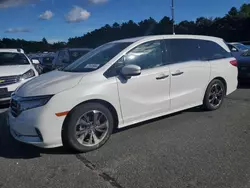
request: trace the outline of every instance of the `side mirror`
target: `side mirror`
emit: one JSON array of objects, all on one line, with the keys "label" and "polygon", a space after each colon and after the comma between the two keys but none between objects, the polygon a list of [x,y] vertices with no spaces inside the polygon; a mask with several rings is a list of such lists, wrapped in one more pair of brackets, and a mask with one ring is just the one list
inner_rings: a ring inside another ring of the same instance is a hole
[{"label": "side mirror", "polygon": [[32,63],[36,65],[40,64],[39,60],[35,59],[32,59]]},{"label": "side mirror", "polygon": [[237,52],[238,50],[237,49],[233,47],[232,50],[233,52]]},{"label": "side mirror", "polygon": [[121,70],[121,74],[126,78],[131,78],[133,76],[137,76],[141,74],[141,67],[137,66],[138,65],[134,65],[130,64],[132,65],[125,65]]}]

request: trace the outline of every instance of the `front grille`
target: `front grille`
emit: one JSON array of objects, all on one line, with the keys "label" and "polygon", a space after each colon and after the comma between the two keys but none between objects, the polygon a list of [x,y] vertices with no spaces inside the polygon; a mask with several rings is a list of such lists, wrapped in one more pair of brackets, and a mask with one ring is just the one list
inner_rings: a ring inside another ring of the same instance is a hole
[{"label": "front grille", "polygon": [[19,105],[17,100],[16,102],[16,100],[12,98],[10,106],[12,115],[15,117],[17,117],[20,113],[20,103]]},{"label": "front grille", "polygon": [[12,93],[13,92],[8,92],[4,94],[0,94],[0,98],[10,98]]},{"label": "front grille", "polygon": [[4,86],[16,83],[20,81],[20,76],[16,75],[14,76],[10,76],[0,77],[0,87],[3,86]]}]

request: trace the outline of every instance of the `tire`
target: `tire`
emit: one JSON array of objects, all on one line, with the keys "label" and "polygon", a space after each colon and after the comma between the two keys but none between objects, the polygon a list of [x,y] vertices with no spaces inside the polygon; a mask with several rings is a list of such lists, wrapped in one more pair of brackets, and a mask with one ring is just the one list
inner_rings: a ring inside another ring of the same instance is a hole
[{"label": "tire", "polygon": [[[68,116],[63,126],[62,133],[62,141],[65,148],[72,149],[78,152],[86,152],[98,149],[106,143],[112,133],[114,125],[114,119],[109,109],[105,106],[101,104],[97,103],[86,103],[76,107],[76,108],[72,110]],[[97,123],[94,123],[94,117],[98,113],[98,117],[100,117],[99,121],[96,120]],[[105,129],[103,127],[104,123],[104,119],[108,120],[106,124],[107,128]],[[96,142],[96,138],[103,133],[103,135],[100,140]],[[81,131],[84,132],[79,138],[78,135]],[[94,138],[93,133],[96,133]],[[101,132],[105,130],[105,132]],[[91,123],[92,119],[93,122]],[[96,131],[99,130],[100,132]],[[102,130],[101,128],[102,125]]]},{"label": "tire", "polygon": [[[225,95],[226,95],[226,88],[222,81],[221,81],[217,79],[211,81],[206,90],[206,92],[203,101],[203,109],[209,111],[213,111],[219,109],[223,103]],[[218,91],[220,87],[221,89],[219,93],[220,93],[219,95],[217,92],[217,96],[215,96],[216,90],[214,93],[214,91],[217,86],[217,91]]]}]

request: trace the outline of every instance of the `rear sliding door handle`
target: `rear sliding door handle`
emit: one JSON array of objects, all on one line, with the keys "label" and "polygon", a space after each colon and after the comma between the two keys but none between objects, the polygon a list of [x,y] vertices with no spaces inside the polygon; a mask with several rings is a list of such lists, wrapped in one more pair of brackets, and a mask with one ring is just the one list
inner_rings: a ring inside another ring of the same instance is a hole
[{"label": "rear sliding door handle", "polygon": [[155,78],[158,80],[164,79],[169,77],[169,75],[162,75],[158,77]]},{"label": "rear sliding door handle", "polygon": [[183,74],[185,72],[180,72],[182,71],[178,72],[180,71],[177,72],[172,74],[172,76],[178,76]]}]

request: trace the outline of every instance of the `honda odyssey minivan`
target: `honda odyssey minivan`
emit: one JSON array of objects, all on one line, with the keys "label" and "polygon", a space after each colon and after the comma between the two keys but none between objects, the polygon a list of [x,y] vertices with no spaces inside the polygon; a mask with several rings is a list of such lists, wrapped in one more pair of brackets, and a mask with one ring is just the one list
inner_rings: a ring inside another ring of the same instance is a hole
[{"label": "honda odyssey minivan", "polygon": [[26,83],[16,91],[12,98],[8,119],[12,136],[19,141],[45,148],[63,146],[82,152],[90,151],[101,147],[109,138],[114,128],[119,128],[175,112],[202,105],[205,110],[217,110],[222,104],[225,96],[236,90],[237,86],[237,61],[232,56],[228,47],[222,39],[213,37],[185,35],[163,35],[161,36],[148,36],[116,41],[105,44],[95,49],[61,70],[42,75]]}]

